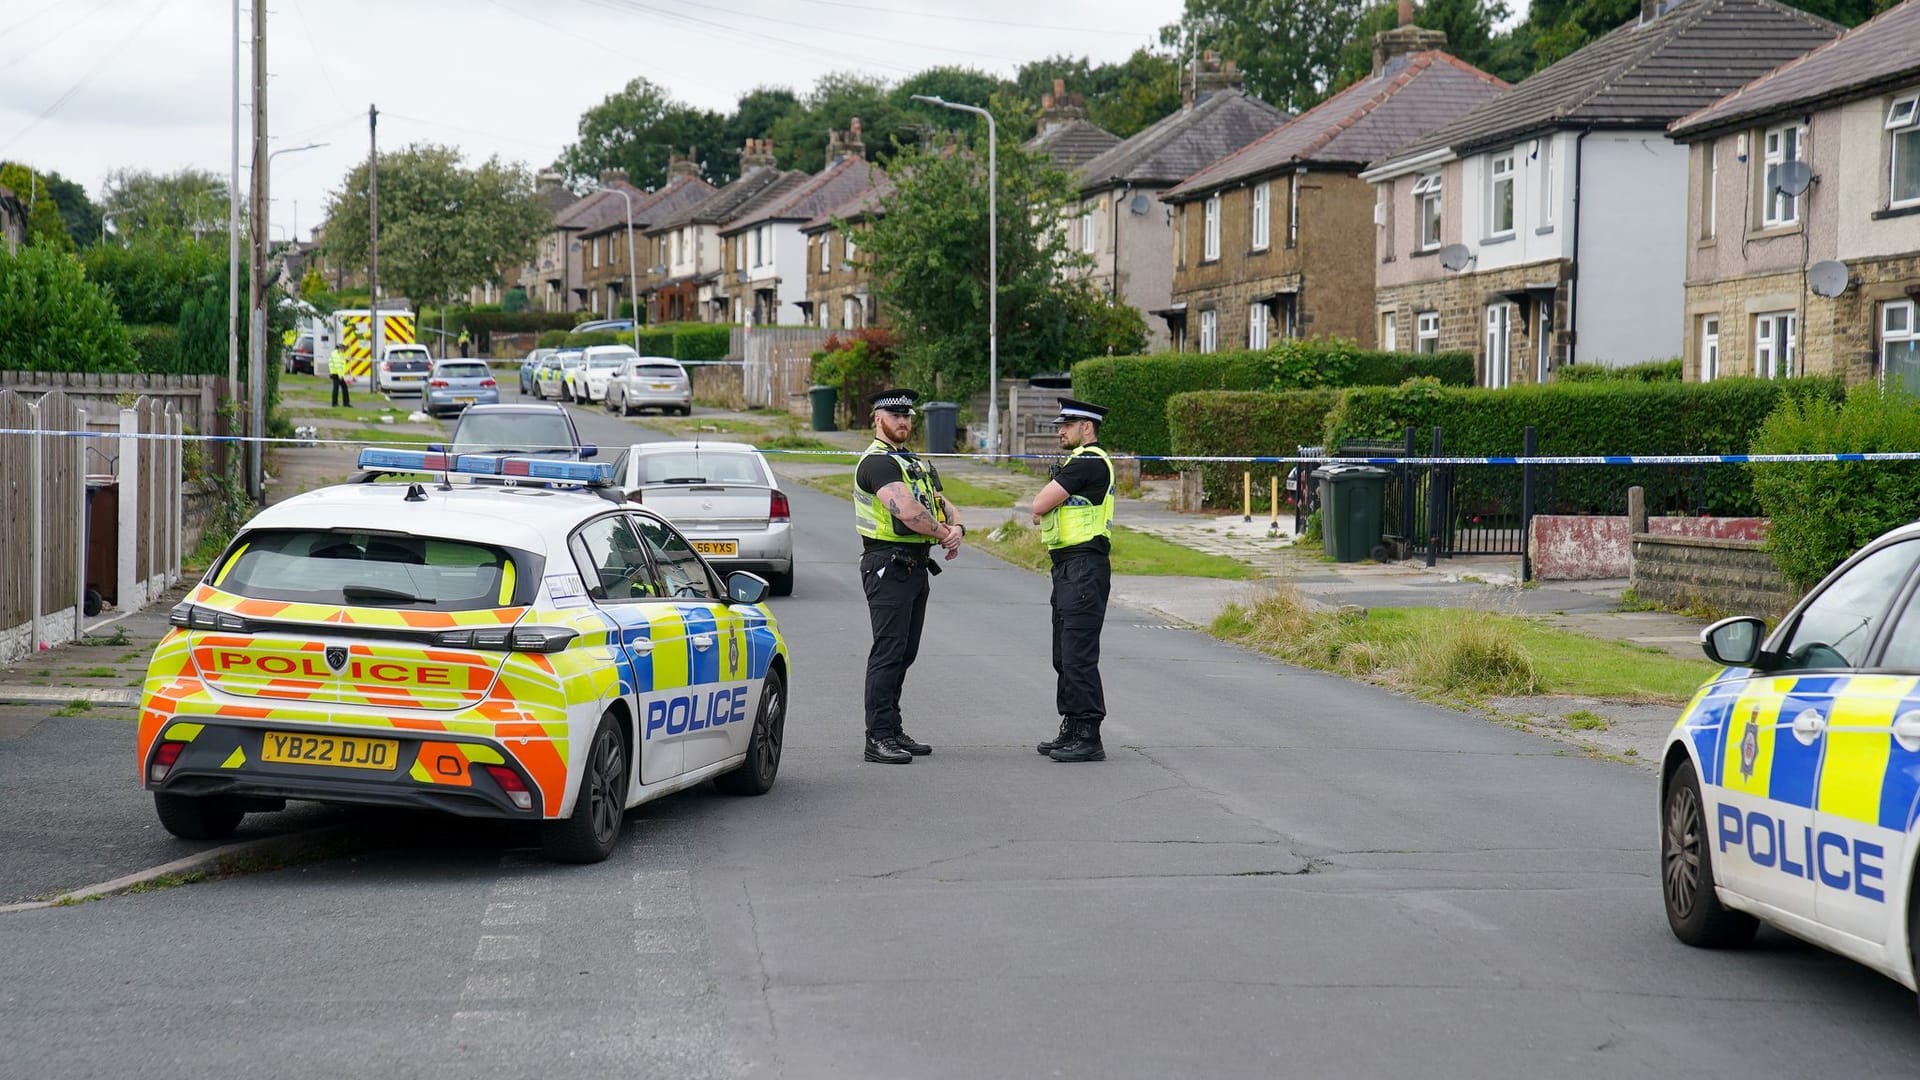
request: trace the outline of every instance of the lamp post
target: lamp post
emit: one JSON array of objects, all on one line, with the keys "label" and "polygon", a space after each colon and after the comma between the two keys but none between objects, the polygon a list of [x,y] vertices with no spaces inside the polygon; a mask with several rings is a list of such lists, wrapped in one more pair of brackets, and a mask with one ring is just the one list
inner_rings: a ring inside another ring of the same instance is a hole
[{"label": "lamp post", "polygon": [[989,455],[997,457],[999,453],[997,294],[997,127],[991,112],[980,107],[947,101],[936,95],[913,95],[911,99],[944,108],[975,114],[985,118],[989,129],[989,337],[990,371],[988,428],[989,432]]},{"label": "lamp post", "polygon": [[[638,311],[638,301],[633,224],[633,206],[631,195],[623,189],[615,187],[601,187],[594,190],[621,195],[626,204],[626,228],[628,252],[628,265],[627,272],[629,291],[629,302],[632,308],[632,327],[637,339],[637,333],[640,322]],[[617,311],[608,313],[617,319]]]},{"label": "lamp post", "polygon": [[107,223],[125,211],[109,211],[102,214],[101,225],[101,243],[104,244],[107,237]]}]

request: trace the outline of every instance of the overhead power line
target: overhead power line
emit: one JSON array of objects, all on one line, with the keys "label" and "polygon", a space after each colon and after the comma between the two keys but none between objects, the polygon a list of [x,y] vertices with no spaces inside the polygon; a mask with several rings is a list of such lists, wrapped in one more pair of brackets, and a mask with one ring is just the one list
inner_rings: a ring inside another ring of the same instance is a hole
[{"label": "overhead power line", "polygon": [[802,2],[831,7],[879,13],[897,17],[921,18],[972,23],[1026,29],[1097,34],[1135,38],[1152,35],[1152,31],[1140,32],[1093,27],[1040,24],[984,17],[918,11],[849,2],[849,0],[799,0]]}]

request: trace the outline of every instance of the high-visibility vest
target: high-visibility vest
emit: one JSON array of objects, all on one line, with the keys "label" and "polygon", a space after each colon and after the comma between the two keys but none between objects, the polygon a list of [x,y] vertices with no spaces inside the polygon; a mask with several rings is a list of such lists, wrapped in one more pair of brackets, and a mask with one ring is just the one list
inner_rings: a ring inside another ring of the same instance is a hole
[{"label": "high-visibility vest", "polygon": [[331,351],[328,361],[328,368],[331,375],[345,377],[348,372],[348,359],[344,351],[337,347]]},{"label": "high-visibility vest", "polygon": [[[860,490],[856,472],[853,495],[856,528],[860,535],[880,540],[900,543],[933,544],[934,538],[909,531],[902,533],[894,530],[894,517],[875,494]],[[927,508],[937,521],[944,521],[944,507],[934,483],[931,471],[909,452],[897,451],[876,438],[864,452],[863,457],[882,454],[892,458],[901,470],[902,480],[910,489],[916,501]]]},{"label": "high-visibility vest", "polygon": [[1114,512],[1115,471],[1110,456],[1099,446],[1082,446],[1074,449],[1068,456],[1068,464],[1083,454],[1094,454],[1101,458],[1107,467],[1109,482],[1102,501],[1095,503],[1082,496],[1073,495],[1064,503],[1042,516],[1042,541],[1050,551],[1086,543],[1098,537],[1111,537],[1111,525]]}]

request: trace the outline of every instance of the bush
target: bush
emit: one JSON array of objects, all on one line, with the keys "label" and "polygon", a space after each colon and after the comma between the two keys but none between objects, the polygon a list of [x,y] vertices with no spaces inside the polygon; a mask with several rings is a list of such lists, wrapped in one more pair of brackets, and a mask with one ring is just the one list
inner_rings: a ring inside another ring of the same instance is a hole
[{"label": "bush", "polygon": [[11,254],[0,248],[0,370],[20,371],[101,372],[136,370],[137,356],[127,331],[106,289],[88,279],[79,259],[50,247],[26,246]]},{"label": "bush", "polygon": [[1637,381],[1642,382],[1681,382],[1683,377],[1681,359],[1669,359],[1621,367],[1613,367],[1589,363],[1564,366],[1555,370],[1552,376],[1555,382]]},{"label": "bush", "polygon": [[683,361],[723,360],[730,350],[732,326],[727,324],[682,324],[675,329],[673,357]]},{"label": "bush", "polygon": [[500,308],[503,313],[514,314],[519,314],[526,311],[530,303],[526,290],[520,286],[514,286],[504,294]]},{"label": "bush", "polygon": [[634,332],[621,335],[622,340],[632,345],[640,355],[648,356],[671,357],[673,353],[674,330],[670,327],[642,327]]},{"label": "bush", "polygon": [[[1748,467],[1755,495],[1771,523],[1767,543],[1776,565],[1796,588],[1808,589],[1864,544],[1893,527],[1911,522],[1920,504],[1920,461],[1755,464]],[[1750,448],[1754,454],[1809,454],[1920,451],[1920,402],[1903,392],[1865,383],[1852,389],[1841,404],[1827,397],[1785,397],[1763,423]]]},{"label": "bush", "polygon": [[[1300,445],[1317,444],[1341,391],[1332,387],[1278,392],[1216,391],[1181,393],[1169,400],[1166,408],[1173,453],[1200,456],[1292,456]],[[1264,506],[1274,476],[1283,482],[1290,466],[1282,464],[1201,463],[1206,502],[1215,506],[1239,505],[1243,472],[1252,471],[1256,503]]]},{"label": "bush", "polygon": [[564,335],[563,344],[565,348],[583,348],[592,346],[620,344],[622,335],[612,331],[597,331],[593,332],[569,332]]},{"label": "bush", "polygon": [[542,332],[536,340],[536,348],[555,348],[562,347],[570,335],[570,331],[555,329]]},{"label": "bush", "polygon": [[464,313],[455,324],[450,324],[449,332],[457,335],[459,328],[467,329],[473,339],[473,352],[477,355],[490,355],[493,350],[491,336],[492,332],[512,333],[541,332],[537,347],[555,347],[549,343],[550,331],[561,331],[560,337],[553,340],[557,344],[578,320],[570,313],[552,313],[540,311],[510,310],[491,311],[476,309]]},{"label": "bush", "polygon": [[130,325],[176,323],[186,300],[216,286],[224,288],[226,277],[224,242],[221,250],[185,237],[158,239],[137,237],[129,244],[94,244],[83,255],[88,277],[109,291],[123,319]]},{"label": "bush", "polygon": [[151,324],[128,327],[129,336],[137,357],[138,369],[143,372],[170,373],[181,370],[177,325]]}]

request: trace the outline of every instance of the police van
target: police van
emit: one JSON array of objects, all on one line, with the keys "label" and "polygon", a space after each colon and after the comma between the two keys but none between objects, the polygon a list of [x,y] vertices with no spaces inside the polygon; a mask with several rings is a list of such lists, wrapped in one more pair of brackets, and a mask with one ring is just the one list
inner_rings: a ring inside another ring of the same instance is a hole
[{"label": "police van", "polygon": [[1724,619],[1701,633],[1706,655],[1726,668],[1700,688],[1668,738],[1660,788],[1663,895],[1668,922],[1678,939],[1695,946],[1728,947],[1749,942],[1761,921],[1866,965],[1916,989],[1915,835],[1920,810],[1920,551],[1920,522],[1893,530],[1864,547],[1804,598],[1769,636],[1759,618]]},{"label": "police van", "polygon": [[156,648],[145,681],[137,738],[138,766],[162,824],[176,836],[203,840],[231,833],[247,812],[278,810],[288,799],[424,808],[462,815],[538,822],[547,854],[559,861],[596,862],[612,852],[627,808],[711,779],[729,794],[762,795],[776,781],[784,735],[790,658],[774,618],[763,602],[768,583],[745,571],[721,578],[667,520],[622,500],[609,464],[527,457],[368,449],[358,460],[366,475],[423,474],[420,482],[366,482],[325,488],[288,499],[253,518],[171,615],[172,628]]}]

